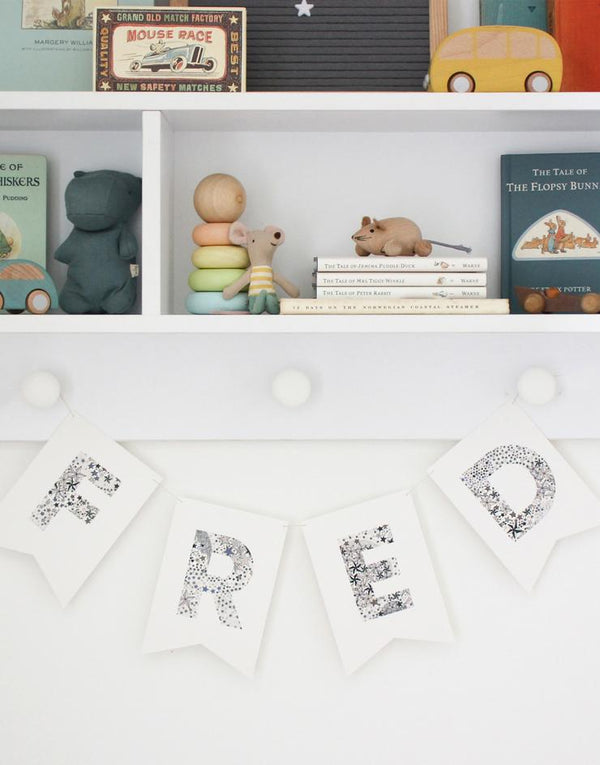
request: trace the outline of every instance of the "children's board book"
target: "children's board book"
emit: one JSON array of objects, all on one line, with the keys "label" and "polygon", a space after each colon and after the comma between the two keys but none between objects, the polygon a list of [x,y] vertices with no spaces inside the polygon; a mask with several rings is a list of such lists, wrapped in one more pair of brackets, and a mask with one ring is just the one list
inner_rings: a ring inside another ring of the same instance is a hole
[{"label": "children's board book", "polygon": [[503,25],[531,27],[547,31],[547,5],[546,0],[480,0],[480,25]]},{"label": "children's board book", "polygon": [[[0,55],[0,91],[51,91],[92,90],[93,49],[92,38],[93,10],[99,6],[119,6],[118,0],[39,0],[0,0],[0,29],[2,33],[2,51]],[[128,5],[152,5],[148,0],[128,0]]]},{"label": "children's board book", "polygon": [[515,287],[523,287],[539,290],[558,288],[563,294],[578,295],[600,291],[600,153],[569,153],[565,154],[539,154],[505,155],[501,157],[501,217],[502,297],[510,299],[512,312],[522,313],[523,309],[515,295]]},{"label": "children's board book", "polygon": [[0,262],[11,259],[25,259],[33,261],[46,267],[46,207],[47,165],[45,156],[35,155],[0,155]]}]

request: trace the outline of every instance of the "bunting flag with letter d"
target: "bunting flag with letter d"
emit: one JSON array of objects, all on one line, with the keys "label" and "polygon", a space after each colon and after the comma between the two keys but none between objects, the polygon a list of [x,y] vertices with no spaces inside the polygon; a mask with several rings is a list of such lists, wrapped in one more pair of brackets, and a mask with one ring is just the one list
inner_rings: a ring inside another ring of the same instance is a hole
[{"label": "bunting flag with letter d", "polygon": [[280,561],[286,530],[284,523],[254,514],[187,499],[178,503],[175,510],[147,627],[143,649],[147,653],[194,645],[203,645],[245,675],[253,676]]},{"label": "bunting flag with letter d", "polygon": [[304,533],[319,585],[346,673],[352,673],[395,638],[449,642],[454,638],[412,498],[406,493],[397,493],[314,518],[306,524]]},{"label": "bunting flag with letter d", "polygon": [[556,542],[563,538],[600,525],[600,504],[595,496],[525,413],[517,405],[509,404],[502,407],[480,427],[439,459],[429,470],[430,475],[465,518],[522,586],[529,592],[538,578]]}]

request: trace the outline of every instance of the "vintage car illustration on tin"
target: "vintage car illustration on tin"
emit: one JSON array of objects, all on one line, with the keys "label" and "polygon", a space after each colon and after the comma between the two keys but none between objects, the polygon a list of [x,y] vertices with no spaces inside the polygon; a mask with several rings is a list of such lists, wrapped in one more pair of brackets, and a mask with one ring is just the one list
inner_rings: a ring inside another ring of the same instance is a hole
[{"label": "vintage car illustration on tin", "polygon": [[45,314],[52,308],[58,308],[58,295],[53,281],[44,268],[32,261],[21,259],[14,259],[0,262],[0,310],[5,310],[9,313],[19,314],[27,310],[33,314]]},{"label": "vintage car illustration on tin", "polygon": [[170,48],[161,42],[150,45],[150,51],[141,59],[134,59],[130,65],[130,70],[135,72],[144,69],[149,69],[154,72],[167,68],[174,72],[180,72],[189,68],[201,70],[207,73],[211,72],[215,69],[217,64],[216,59],[204,56],[204,47],[197,44],[191,44]]}]

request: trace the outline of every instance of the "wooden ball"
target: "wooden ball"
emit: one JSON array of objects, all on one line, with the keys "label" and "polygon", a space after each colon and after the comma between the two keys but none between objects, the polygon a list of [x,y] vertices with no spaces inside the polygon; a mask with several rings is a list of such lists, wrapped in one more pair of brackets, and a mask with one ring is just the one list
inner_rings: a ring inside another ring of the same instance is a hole
[{"label": "wooden ball", "polygon": [[242,216],[246,206],[246,193],[244,187],[237,179],[230,175],[218,173],[208,176],[199,182],[194,193],[194,206],[199,216],[208,223],[235,222]]}]

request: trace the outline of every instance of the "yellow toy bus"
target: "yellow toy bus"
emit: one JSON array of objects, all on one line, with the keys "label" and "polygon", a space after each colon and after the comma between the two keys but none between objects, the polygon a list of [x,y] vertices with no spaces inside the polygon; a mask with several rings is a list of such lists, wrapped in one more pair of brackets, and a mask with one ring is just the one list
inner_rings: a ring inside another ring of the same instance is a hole
[{"label": "yellow toy bus", "polygon": [[534,28],[510,26],[484,26],[465,29],[450,35],[441,42],[432,59],[427,85],[428,90],[436,92],[499,92],[520,91],[539,92],[556,91],[560,89],[563,68],[561,51],[556,41],[547,33]]}]

